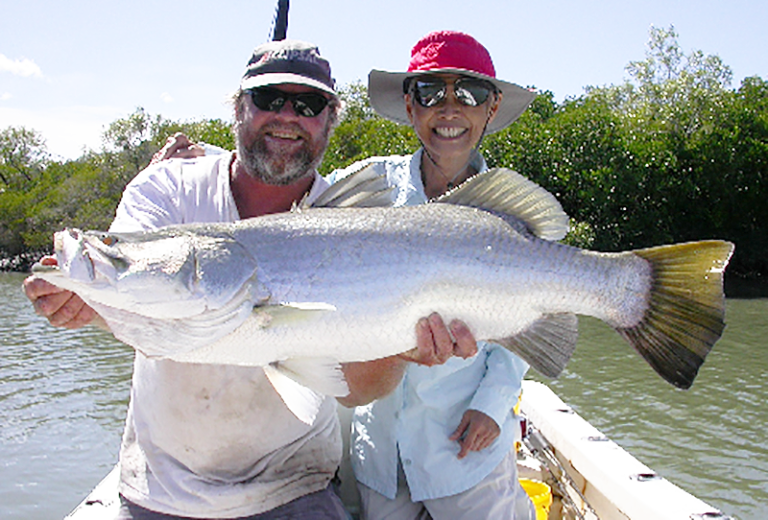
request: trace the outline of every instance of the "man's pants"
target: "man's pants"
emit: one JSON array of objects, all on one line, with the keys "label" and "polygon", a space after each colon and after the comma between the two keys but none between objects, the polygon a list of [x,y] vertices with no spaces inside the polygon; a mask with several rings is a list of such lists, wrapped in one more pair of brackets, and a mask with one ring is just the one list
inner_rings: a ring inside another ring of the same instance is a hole
[{"label": "man's pants", "polygon": [[[338,495],[334,492],[331,486],[325,489],[299,498],[270,511],[247,517],[241,517],[235,520],[345,520],[349,518]],[[151,511],[131,503],[121,497],[121,508],[116,520],[189,520],[184,517],[177,517]]]}]

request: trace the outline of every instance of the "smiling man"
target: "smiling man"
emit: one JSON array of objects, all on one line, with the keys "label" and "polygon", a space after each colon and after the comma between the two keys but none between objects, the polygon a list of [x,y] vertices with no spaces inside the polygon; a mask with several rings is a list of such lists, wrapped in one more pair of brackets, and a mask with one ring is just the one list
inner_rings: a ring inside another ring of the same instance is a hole
[{"label": "smiling man", "polygon": [[[246,70],[235,103],[236,126],[235,131],[238,161],[247,169],[250,175],[272,185],[290,185],[303,178],[312,180],[307,174],[315,171],[321,160],[337,117],[339,104],[326,62],[315,55],[303,62],[309,54],[302,55],[298,43],[294,49],[265,50],[254,54]],[[307,75],[302,77],[302,83],[289,83],[287,74],[275,66],[278,61],[292,63],[306,63],[300,67]],[[292,110],[281,110],[288,102]],[[279,119],[274,118],[274,113],[279,113],[283,116]]]},{"label": "smiling man", "polygon": [[[342,441],[334,398],[325,398],[312,425],[304,424],[289,411],[260,368],[186,363],[148,357],[136,352],[128,415],[120,452],[120,489],[122,505],[118,519],[166,520],[180,518],[231,518],[258,520],[289,518],[346,520],[347,515],[330,485],[341,458]],[[340,109],[329,65],[315,46],[301,41],[283,40],[260,45],[253,53],[234,98],[236,151],[208,157],[160,162],[145,169],[126,187],[110,230],[117,232],[144,231],[181,223],[229,222],[288,210],[306,195],[311,203],[329,184],[316,172]],[[418,345],[409,360],[427,364],[441,363],[453,355],[470,356],[476,351],[475,341],[465,324],[453,323],[449,332],[439,317],[433,315],[416,323]],[[403,355],[365,363],[356,363],[343,367],[351,393],[342,401],[349,405],[362,404],[390,392],[398,383],[408,363]],[[92,321],[96,314],[76,296],[31,276],[24,283],[25,291],[37,311],[55,325],[74,329]],[[50,256],[43,263],[56,263]]]}]

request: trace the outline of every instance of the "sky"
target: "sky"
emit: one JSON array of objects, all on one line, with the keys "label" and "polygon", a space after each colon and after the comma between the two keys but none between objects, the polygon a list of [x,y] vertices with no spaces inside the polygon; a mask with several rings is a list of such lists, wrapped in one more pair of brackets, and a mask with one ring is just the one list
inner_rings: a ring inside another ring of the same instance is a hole
[{"label": "sky", "polygon": [[[231,109],[226,100],[235,90],[254,47],[270,39],[277,0],[184,0],[0,0],[0,129],[18,125],[41,132],[54,159],[75,159],[86,149],[100,150],[102,134],[112,121],[129,116],[140,106],[150,114],[179,121],[213,118],[231,119]],[[628,78],[624,69],[630,61],[644,60],[650,27],[675,28],[681,48],[687,54],[695,50],[720,57],[733,71],[732,87],[737,88],[743,78],[756,75],[768,80],[768,3],[763,0],[528,0],[291,0],[287,37],[313,42],[330,62],[338,86],[366,80],[371,68],[393,71],[405,71],[412,46],[420,37],[434,30],[449,29],[469,32],[489,49],[499,78],[525,86],[553,92],[558,101],[582,95],[584,87],[619,84]]]}]

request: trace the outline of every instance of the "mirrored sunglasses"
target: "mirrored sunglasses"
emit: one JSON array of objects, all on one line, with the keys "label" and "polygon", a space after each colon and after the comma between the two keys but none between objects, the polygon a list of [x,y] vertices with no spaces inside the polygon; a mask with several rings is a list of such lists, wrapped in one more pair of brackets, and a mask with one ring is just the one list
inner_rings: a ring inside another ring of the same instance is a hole
[{"label": "mirrored sunglasses", "polygon": [[[482,105],[492,93],[496,93],[496,88],[490,83],[480,79],[463,77],[456,80],[453,84],[454,95],[460,104],[472,107]],[[443,79],[427,77],[412,79],[410,90],[416,101],[422,106],[427,108],[435,106],[443,102],[447,95],[447,84]]]},{"label": "mirrored sunglasses", "polygon": [[268,87],[259,87],[248,90],[255,106],[260,110],[274,112],[279,112],[287,101],[290,101],[296,115],[307,117],[317,117],[325,108],[329,102],[328,98],[319,93],[313,92],[295,94]]}]

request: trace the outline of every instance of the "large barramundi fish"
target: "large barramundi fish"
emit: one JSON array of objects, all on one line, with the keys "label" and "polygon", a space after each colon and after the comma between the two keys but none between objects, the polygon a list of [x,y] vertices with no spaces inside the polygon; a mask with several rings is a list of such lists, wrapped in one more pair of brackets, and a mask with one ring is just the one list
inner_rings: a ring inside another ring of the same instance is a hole
[{"label": "large barramundi fish", "polygon": [[290,408],[306,420],[312,420],[312,406],[293,396],[285,375],[315,390],[343,395],[347,390],[338,371],[317,368],[390,356],[414,348],[416,320],[436,310],[447,320],[458,318],[468,323],[475,336],[504,345],[546,376],[558,377],[576,347],[578,314],[596,317],[615,328],[666,381],[687,389],[724,328],[723,273],[734,246],[724,241],[694,242],[619,253],[592,252],[558,243],[567,231],[568,219],[553,195],[513,171],[499,168],[480,174],[433,202],[411,207],[359,207],[381,205],[383,182],[368,169],[333,186],[315,206],[231,223],[179,225],[141,233],[104,233],[69,229],[55,234],[56,268],[38,265],[32,270],[41,278],[78,294],[102,316],[115,336],[148,356],[187,362],[262,366]]}]

